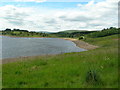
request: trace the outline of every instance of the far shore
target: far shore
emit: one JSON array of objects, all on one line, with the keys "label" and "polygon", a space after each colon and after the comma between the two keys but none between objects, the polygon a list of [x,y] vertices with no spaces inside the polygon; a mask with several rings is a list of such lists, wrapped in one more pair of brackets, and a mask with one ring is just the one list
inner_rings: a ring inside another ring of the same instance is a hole
[{"label": "far shore", "polygon": [[4,35],[0,35],[1,36],[11,37],[18,38],[54,38],[52,37],[26,37],[20,36],[22,37],[18,36],[14,36]]},{"label": "far shore", "polygon": [[[99,47],[98,46],[92,45],[86,42],[72,38],[59,38],[57,39],[62,39],[71,41],[75,43],[76,45],[77,46],[84,49],[89,50],[95,49]],[[27,58],[33,59],[36,58],[41,57],[54,56],[52,54],[50,55],[45,55],[31,56],[20,57],[14,58],[2,59],[2,64],[8,63],[12,62],[25,60]],[[51,38],[49,37],[19,37],[22,38]],[[14,36],[7,36],[10,37],[14,37]],[[16,37],[18,36],[15,36],[15,38]],[[54,55],[56,55],[55,53]]]}]

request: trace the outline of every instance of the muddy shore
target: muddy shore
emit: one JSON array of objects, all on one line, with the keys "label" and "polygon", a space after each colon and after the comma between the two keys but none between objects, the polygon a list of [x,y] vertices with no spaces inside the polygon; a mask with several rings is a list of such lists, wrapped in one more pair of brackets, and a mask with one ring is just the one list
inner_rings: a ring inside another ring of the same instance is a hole
[{"label": "muddy shore", "polygon": [[86,42],[80,40],[69,38],[62,38],[65,40],[69,40],[75,43],[76,45],[77,46],[84,49],[88,50],[92,50],[93,49],[98,48],[98,46],[92,45]]}]

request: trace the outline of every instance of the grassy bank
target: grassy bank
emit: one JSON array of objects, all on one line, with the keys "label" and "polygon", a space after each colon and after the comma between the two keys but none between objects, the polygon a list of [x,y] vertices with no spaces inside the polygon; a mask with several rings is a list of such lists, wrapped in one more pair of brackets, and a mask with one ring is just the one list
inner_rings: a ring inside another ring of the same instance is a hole
[{"label": "grassy bank", "polygon": [[63,54],[50,56],[48,57],[43,57],[29,58],[25,58],[24,61],[15,62],[6,64],[3,64],[3,88],[117,88],[118,86],[118,35],[113,35],[111,36],[104,37],[98,38],[89,38],[85,39],[85,41],[91,43],[91,44],[99,46],[99,48],[92,50],[82,52],[70,53]]}]

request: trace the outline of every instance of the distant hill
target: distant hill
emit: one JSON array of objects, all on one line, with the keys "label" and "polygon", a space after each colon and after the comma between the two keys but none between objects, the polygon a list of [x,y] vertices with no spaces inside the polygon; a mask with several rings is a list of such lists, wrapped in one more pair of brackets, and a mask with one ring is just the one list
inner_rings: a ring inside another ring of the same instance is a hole
[{"label": "distant hill", "polygon": [[53,33],[53,32],[41,31],[38,32],[40,33],[44,33],[48,34]]},{"label": "distant hill", "polygon": [[66,31],[61,31],[53,34],[56,35],[58,37],[66,37],[73,38],[83,36],[87,34],[89,34],[97,31],[93,31],[83,30],[64,30]]},{"label": "distant hill", "polygon": [[[87,32],[87,30],[64,30],[66,31],[61,31],[58,33],[68,33],[81,32]],[[88,30],[88,32],[89,32],[89,31]]]}]

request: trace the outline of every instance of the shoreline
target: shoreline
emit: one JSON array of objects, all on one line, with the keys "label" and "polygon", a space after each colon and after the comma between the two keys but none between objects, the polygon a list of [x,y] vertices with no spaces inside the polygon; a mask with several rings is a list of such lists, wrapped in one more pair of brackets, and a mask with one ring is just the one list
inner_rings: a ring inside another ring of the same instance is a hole
[{"label": "shoreline", "polygon": [[42,58],[54,56],[58,55],[60,54],[47,54],[49,55],[45,54],[47,55],[43,55],[29,56],[23,56],[19,57],[11,58],[0,59],[0,64],[5,64],[19,61],[23,61],[28,60],[26,59],[32,60],[36,58]]},{"label": "shoreline", "polygon": [[90,50],[98,48],[98,46],[93,45],[83,41],[71,38],[60,38],[62,39],[71,41],[77,45],[75,46],[79,46],[77,47],[85,49],[87,50]]},{"label": "shoreline", "polygon": [[[2,60],[2,64],[4,64],[18,61],[22,61],[29,58],[30,60],[36,58],[40,57],[38,58],[51,56],[60,55],[58,54],[50,54],[48,55],[44,55],[30,56],[25,56],[21,57],[9,58],[0,60],[1,62]],[[98,46],[92,45],[86,42],[72,38],[56,38],[58,39],[62,39],[71,41],[76,44],[77,47],[82,48],[88,50],[90,50],[98,48]],[[31,38],[35,38],[37,37],[31,37]],[[50,38],[48,37],[44,37],[45,38]],[[25,38],[29,38],[29,37],[25,37]],[[42,38],[42,37],[38,37],[38,38]],[[10,35],[9,37],[11,37]],[[13,37],[14,37],[14,36],[13,35]],[[1,63],[0,62],[0,64],[1,64]]]}]

